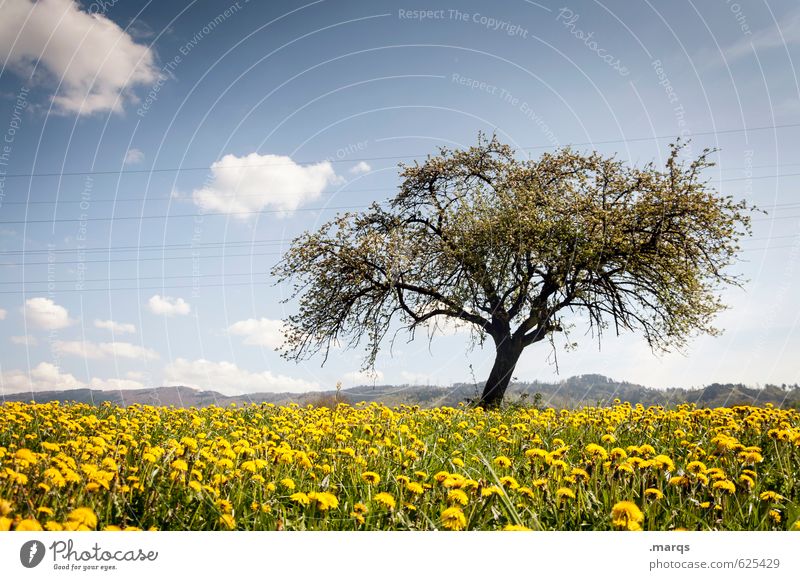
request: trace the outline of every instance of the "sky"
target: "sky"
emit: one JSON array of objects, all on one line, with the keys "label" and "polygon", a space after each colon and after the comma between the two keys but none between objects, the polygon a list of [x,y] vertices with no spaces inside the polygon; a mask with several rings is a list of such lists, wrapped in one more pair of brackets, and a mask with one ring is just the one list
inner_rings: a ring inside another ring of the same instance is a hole
[{"label": "sky", "polygon": [[446,2],[422,1],[207,2],[0,0],[0,325],[0,394],[86,387],[110,390],[182,384],[229,394],[270,391],[312,391],[366,384],[446,384],[486,380],[494,355],[491,344],[473,346],[468,333],[458,329],[384,345],[373,374],[362,371],[362,350],[336,350],[324,365],[321,357],[298,363],[279,357],[282,322],[297,306],[269,272],[295,237],[345,212],[390,199],[397,192],[399,164],[422,160],[440,148],[474,146],[479,132],[494,133],[525,157],[566,146],[615,156],[629,164],[663,163],[671,140],[690,139],[686,157],[712,147],[717,165],[705,175],[720,193],[746,199],[769,212],[754,216],[752,237],[744,241],[740,262],[732,269],[749,281],[722,294],[729,307],[716,321],[723,335],[696,337],[684,351],[655,356],[639,335],[606,335],[600,343],[577,326],[570,338],[578,348],[537,344],[525,351],[514,374],[518,379],[552,381],[590,372],[657,388],[702,386],[714,382],[791,384],[799,381],[800,175],[800,88],[795,61],[800,59],[800,8],[794,0],[728,1],[659,0]]}]

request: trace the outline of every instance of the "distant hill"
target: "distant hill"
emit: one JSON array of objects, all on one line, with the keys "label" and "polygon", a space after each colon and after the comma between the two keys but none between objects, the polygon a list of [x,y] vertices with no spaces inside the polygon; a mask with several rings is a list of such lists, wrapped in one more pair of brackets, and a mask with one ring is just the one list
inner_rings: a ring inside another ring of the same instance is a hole
[{"label": "distant hill", "polygon": [[[506,396],[506,402],[530,404],[538,397],[542,407],[571,408],[587,405],[608,405],[616,399],[633,404],[672,406],[690,401],[704,407],[730,406],[742,404],[771,404],[778,406],[800,408],[800,385],[770,385],[760,388],[749,387],[739,384],[713,384],[697,389],[670,388],[666,389],[654,389],[631,383],[616,381],[601,375],[592,374],[572,377],[556,383],[534,382],[519,382],[511,384]],[[334,401],[335,391],[304,393],[258,393],[240,396],[227,396],[214,391],[203,391],[184,386],[115,391],[83,389],[4,395],[2,401],[25,401],[48,402],[56,400],[64,402],[72,401],[97,405],[106,402],[124,406],[135,404],[184,407],[256,403],[329,405]],[[447,387],[410,385],[393,386],[389,385],[361,386],[342,390],[340,399],[352,404],[360,402],[379,402],[392,406],[401,404],[418,405],[423,407],[452,406],[476,398],[482,385],[460,383]]]}]

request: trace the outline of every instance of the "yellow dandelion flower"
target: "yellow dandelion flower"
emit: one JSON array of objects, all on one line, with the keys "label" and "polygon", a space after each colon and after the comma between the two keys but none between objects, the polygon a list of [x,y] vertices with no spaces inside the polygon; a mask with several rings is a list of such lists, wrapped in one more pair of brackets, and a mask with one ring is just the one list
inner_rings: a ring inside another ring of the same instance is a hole
[{"label": "yellow dandelion flower", "polygon": [[188,470],[188,465],[186,461],[182,459],[176,459],[169,465],[174,471],[184,472]]},{"label": "yellow dandelion flower", "polygon": [[236,526],[236,522],[234,517],[230,514],[224,514],[220,516],[218,521],[220,525],[230,530],[234,530]]},{"label": "yellow dandelion flower", "polygon": [[95,529],[97,525],[97,517],[92,509],[87,507],[80,507],[73,510],[68,514],[67,519],[70,522],[76,523],[80,526],[84,526],[89,529]]},{"label": "yellow dandelion flower", "polygon": [[420,484],[416,482],[410,482],[406,484],[406,489],[410,492],[417,495],[424,493],[424,487]]},{"label": "yellow dandelion flower", "polygon": [[500,482],[503,487],[508,488],[514,490],[520,487],[520,485],[514,477],[509,476],[505,476],[500,478]]},{"label": "yellow dandelion flower", "polygon": [[310,502],[310,499],[306,493],[301,492],[297,492],[291,495],[290,495],[289,499],[303,506],[308,506]]},{"label": "yellow dandelion flower", "polygon": [[374,496],[373,500],[387,509],[392,510],[396,507],[396,501],[394,497],[390,494],[386,492],[380,492]]},{"label": "yellow dandelion flower", "polygon": [[381,480],[380,475],[374,472],[368,471],[361,474],[361,478],[367,483],[371,485],[376,485],[380,483]]},{"label": "yellow dandelion flower", "polygon": [[503,468],[508,468],[511,466],[512,462],[510,458],[506,456],[500,455],[493,460],[493,463],[497,466]]},{"label": "yellow dandelion flower", "polygon": [[507,524],[503,529],[503,531],[531,531],[531,529],[525,526],[516,524]]},{"label": "yellow dandelion flower", "polygon": [[481,496],[485,498],[490,497],[494,495],[502,495],[502,489],[496,486],[489,486],[481,489]]},{"label": "yellow dandelion flower", "polygon": [[444,510],[441,514],[441,523],[444,528],[454,531],[463,530],[467,524],[465,515],[459,507],[451,507]]},{"label": "yellow dandelion flower", "polygon": [[706,465],[700,461],[693,461],[689,463],[685,467],[686,472],[691,473],[696,475],[704,473],[707,469]]},{"label": "yellow dandelion flower", "polygon": [[585,452],[590,456],[595,459],[604,460],[608,458],[608,452],[601,446],[595,443],[591,443],[585,446]]},{"label": "yellow dandelion flower", "polygon": [[555,494],[556,498],[559,502],[563,501],[567,499],[575,499],[576,496],[574,491],[571,488],[561,487],[556,490]]},{"label": "yellow dandelion flower", "polygon": [[731,494],[735,493],[736,489],[735,484],[728,480],[717,480],[712,485],[712,489],[717,490]]},{"label": "yellow dandelion flower", "polygon": [[660,490],[653,488],[647,488],[644,493],[645,497],[656,500],[662,499],[664,495]]},{"label": "yellow dandelion flower", "polygon": [[611,512],[612,524],[615,528],[630,531],[637,531],[641,530],[641,524],[644,519],[644,515],[636,504],[630,501],[620,501],[613,506]]},{"label": "yellow dandelion flower", "polygon": [[759,497],[761,501],[770,502],[778,502],[784,499],[784,497],[776,492],[772,491],[766,491],[761,493]]},{"label": "yellow dandelion flower", "polygon": [[467,494],[463,491],[459,489],[453,489],[448,492],[447,498],[450,503],[456,503],[460,504],[464,506],[467,505],[469,500]]},{"label": "yellow dandelion flower", "polygon": [[339,504],[338,498],[330,492],[311,492],[307,494],[308,499],[315,502],[315,506],[321,511],[327,511],[330,509],[336,509]]},{"label": "yellow dandelion flower", "polygon": [[16,525],[15,531],[42,531],[43,529],[37,520],[30,518],[23,520]]}]

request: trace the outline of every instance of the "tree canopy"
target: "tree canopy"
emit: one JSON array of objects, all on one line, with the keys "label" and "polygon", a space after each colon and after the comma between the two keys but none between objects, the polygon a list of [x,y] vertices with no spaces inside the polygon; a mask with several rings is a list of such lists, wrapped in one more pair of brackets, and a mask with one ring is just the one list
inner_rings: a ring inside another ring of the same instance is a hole
[{"label": "tree canopy", "polygon": [[743,280],[727,271],[736,259],[740,239],[751,231],[748,204],[717,193],[702,174],[712,163],[709,149],[690,162],[681,160],[681,142],[672,145],[663,170],[652,163],[638,168],[595,152],[583,155],[567,147],[532,160],[520,159],[508,145],[480,136],[476,146],[463,150],[441,149],[438,155],[401,167],[399,192],[386,204],[375,203],[365,212],[341,214],[315,231],[299,236],[273,271],[279,282],[294,281],[289,300],[298,299],[299,310],[288,318],[284,356],[298,361],[322,351],[326,359],[332,346],[365,347],[364,368],[371,367],[389,332],[414,330],[445,318],[469,325],[479,343],[490,336],[498,353],[480,402],[488,407],[501,402],[522,349],[567,329],[571,317],[580,313],[598,338],[605,330],[639,332],[655,352],[682,347],[697,333],[717,334],[712,318],[724,308],[719,292],[724,285],[740,285]]}]

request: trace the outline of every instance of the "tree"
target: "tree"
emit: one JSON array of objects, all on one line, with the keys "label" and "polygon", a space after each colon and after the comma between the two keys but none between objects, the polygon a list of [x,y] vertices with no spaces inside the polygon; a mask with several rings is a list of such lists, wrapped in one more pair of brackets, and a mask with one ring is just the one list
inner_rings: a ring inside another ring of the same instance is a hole
[{"label": "tree", "polygon": [[365,368],[371,367],[387,334],[407,329],[412,339],[416,330],[447,319],[470,326],[475,343],[491,337],[497,354],[479,403],[485,407],[497,406],[502,400],[522,351],[527,347],[568,330],[567,315],[587,325],[598,341],[606,329],[639,331],[655,353],[683,347],[694,334],[720,332],[710,324],[714,315],[725,308],[717,292],[725,285],[741,285],[742,279],[725,271],[735,261],[740,237],[750,233],[750,210],[744,202],[717,195],[701,175],[712,163],[707,149],[691,163],[680,160],[681,142],[672,145],[663,171],[651,163],[639,169],[596,153],[581,155],[568,148],[542,155],[538,160],[519,160],[512,149],[495,139],[479,136],[477,146],[464,150],[444,150],[420,164],[401,165],[401,189],[385,207],[374,203],[366,212],[341,214],[318,230],[299,236],[272,272],[280,282],[293,281],[293,291],[287,300],[299,299],[299,311],[287,319],[283,356],[298,361],[323,350],[326,361],[332,345],[366,346]]}]

